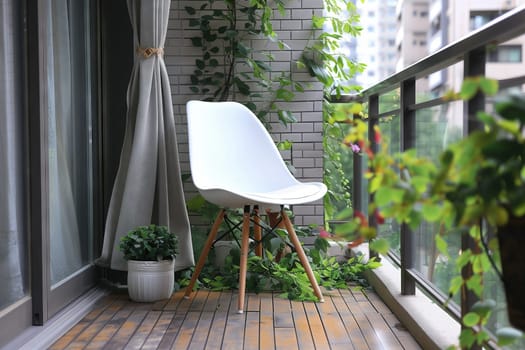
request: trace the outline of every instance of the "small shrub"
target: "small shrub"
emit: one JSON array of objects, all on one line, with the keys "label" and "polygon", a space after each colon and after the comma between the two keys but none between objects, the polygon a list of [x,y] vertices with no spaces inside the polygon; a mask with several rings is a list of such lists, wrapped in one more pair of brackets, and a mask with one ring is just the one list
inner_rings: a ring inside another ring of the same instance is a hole
[{"label": "small shrub", "polygon": [[166,226],[158,226],[153,224],[146,226],[140,226],[128,232],[127,235],[121,238],[120,249],[123,253],[126,260],[153,261],[158,261],[175,258],[178,251],[178,243],[177,236],[169,231]]}]

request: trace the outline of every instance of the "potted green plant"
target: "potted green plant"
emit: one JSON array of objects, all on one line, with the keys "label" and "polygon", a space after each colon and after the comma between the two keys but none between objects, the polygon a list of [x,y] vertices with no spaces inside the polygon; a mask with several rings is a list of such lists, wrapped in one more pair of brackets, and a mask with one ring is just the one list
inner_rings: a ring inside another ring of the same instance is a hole
[{"label": "potted green plant", "polygon": [[169,298],[173,292],[174,284],[174,274],[175,258],[178,251],[178,243],[177,236],[169,231],[166,226],[161,226],[151,225],[138,227],[128,232],[126,236],[122,237],[120,244],[120,249],[128,263],[128,292],[131,299],[138,302],[150,302]]},{"label": "potted green plant", "polygon": [[[521,93],[499,95],[494,102],[494,113],[480,111],[477,115],[483,127],[444,149],[437,164],[429,159],[418,156],[414,149],[392,154],[388,149],[388,143],[383,141],[379,128],[375,125],[373,139],[378,147],[371,147],[367,135],[368,126],[358,118],[349,122],[354,124],[344,142],[353,149],[367,154],[369,170],[366,175],[371,199],[368,210],[379,224],[387,217],[415,229],[424,221],[438,223],[439,231],[435,235],[437,248],[448,257],[447,242],[442,236],[448,234],[460,234],[472,240],[473,248],[462,252],[456,263],[459,269],[469,266],[472,272],[469,277],[459,276],[451,281],[450,294],[469,290],[477,295],[480,300],[462,319],[464,327],[460,339],[461,347],[468,347],[488,341],[490,335],[482,328],[487,322],[495,303],[487,300],[483,292],[485,272],[492,267],[502,271],[502,278],[507,300],[509,320],[513,326],[525,330],[525,300],[522,296],[522,289],[525,284],[525,255],[523,249],[525,242],[525,96]],[[362,213],[353,213],[353,220],[339,229],[339,233],[352,237],[358,242],[372,238],[371,246],[379,251],[386,251],[388,247],[385,240],[377,239],[375,230]],[[497,82],[483,77],[466,79],[459,94],[451,93],[448,97],[468,100],[479,92],[493,96],[498,90]],[[520,338],[523,333],[507,328],[498,333],[502,346],[512,338]]]}]

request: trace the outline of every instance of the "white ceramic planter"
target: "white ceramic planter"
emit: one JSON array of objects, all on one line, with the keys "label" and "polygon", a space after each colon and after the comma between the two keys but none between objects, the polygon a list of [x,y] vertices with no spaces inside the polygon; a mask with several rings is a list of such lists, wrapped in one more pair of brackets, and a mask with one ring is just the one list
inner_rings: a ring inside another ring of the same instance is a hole
[{"label": "white ceramic planter", "polygon": [[230,251],[235,248],[239,249],[239,247],[236,241],[218,241],[214,244],[215,262],[215,266],[222,268],[225,264],[225,260],[228,255],[230,255]]},{"label": "white ceramic planter", "polygon": [[144,261],[128,260],[128,292],[131,299],[138,302],[150,302],[167,299],[171,296],[174,286],[174,272],[175,260],[153,261]]}]

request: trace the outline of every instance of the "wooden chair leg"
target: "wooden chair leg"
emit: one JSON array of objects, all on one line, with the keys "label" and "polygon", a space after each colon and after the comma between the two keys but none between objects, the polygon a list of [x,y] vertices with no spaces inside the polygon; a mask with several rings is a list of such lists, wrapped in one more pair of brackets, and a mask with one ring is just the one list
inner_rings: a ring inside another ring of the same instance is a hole
[{"label": "wooden chair leg", "polygon": [[258,206],[254,206],[254,240],[255,240],[257,244],[255,248],[255,254],[260,257],[262,257],[263,253],[262,238],[262,230],[260,224],[260,219]]},{"label": "wooden chair leg", "polygon": [[240,262],[239,290],[238,305],[238,312],[239,314],[243,313],[244,304],[245,296],[246,283],[247,267],[247,261],[249,249],[249,239],[250,217],[249,208],[245,207],[243,216],[242,235],[241,247]]},{"label": "wooden chair leg", "polygon": [[299,240],[291,222],[284,210],[282,210],[281,213],[283,221],[292,243],[294,245],[299,258],[306,272],[315,294],[318,298],[320,302],[324,302],[324,297],[323,299],[322,293],[308,261],[301,244]]},{"label": "wooden chair leg", "polygon": [[198,263],[193,274],[189,284],[185,291],[184,297],[188,298],[191,293],[192,293],[195,283],[203,268],[210,250],[216,237],[217,232],[220,226],[224,219],[225,211],[226,210],[222,209],[217,216],[199,258]]}]

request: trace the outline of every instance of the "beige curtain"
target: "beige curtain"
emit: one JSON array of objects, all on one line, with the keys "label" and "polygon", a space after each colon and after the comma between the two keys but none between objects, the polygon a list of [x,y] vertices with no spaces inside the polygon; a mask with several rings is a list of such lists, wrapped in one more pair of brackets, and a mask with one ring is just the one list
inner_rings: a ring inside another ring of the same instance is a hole
[{"label": "beige curtain", "polygon": [[180,252],[176,259],[176,270],[184,269],[194,264],[189,224],[183,193],[169,80],[163,57],[163,50],[168,24],[170,0],[128,0],[128,8],[134,33],[134,44],[136,49],[134,66],[128,88],[127,102],[128,106],[127,123],[119,168],[113,190],[106,223],[103,250],[99,263],[104,264],[115,270],[127,270],[126,262],[123,258],[118,246],[121,237],[134,227],[152,223],[168,226],[171,231],[178,235]]}]

